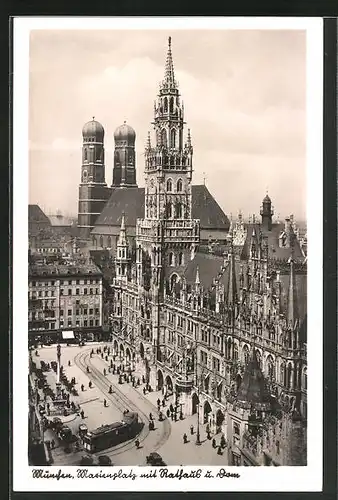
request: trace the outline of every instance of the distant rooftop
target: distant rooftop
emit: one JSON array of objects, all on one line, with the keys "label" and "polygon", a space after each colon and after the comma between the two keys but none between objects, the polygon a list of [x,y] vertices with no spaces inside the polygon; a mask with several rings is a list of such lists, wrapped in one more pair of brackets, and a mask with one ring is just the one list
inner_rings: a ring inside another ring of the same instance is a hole
[{"label": "distant rooftop", "polygon": [[33,264],[29,266],[29,276],[32,277],[37,276],[35,277],[49,276],[47,277],[56,276],[85,276],[94,275],[98,276],[103,274],[96,265],[92,264],[63,264],[53,263],[51,264]]}]

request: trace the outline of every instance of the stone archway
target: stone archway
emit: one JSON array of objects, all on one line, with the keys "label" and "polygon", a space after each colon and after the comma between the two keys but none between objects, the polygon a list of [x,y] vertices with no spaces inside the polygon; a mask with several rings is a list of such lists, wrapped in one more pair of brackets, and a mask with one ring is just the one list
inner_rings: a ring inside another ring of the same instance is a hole
[{"label": "stone archway", "polygon": [[145,352],[143,343],[141,341],[140,346],[140,353],[141,359],[144,359],[144,356]]},{"label": "stone archway", "polygon": [[167,395],[169,395],[169,396],[173,394],[173,385],[171,377],[168,374],[165,380],[165,382],[167,389]]},{"label": "stone archway", "polygon": [[129,361],[131,360],[131,355],[130,350],[127,346],[126,351],[126,360]]},{"label": "stone archway", "polygon": [[113,347],[113,349],[114,355],[118,355],[119,350],[118,345],[118,344],[117,340],[114,340]]},{"label": "stone archway", "polygon": [[124,347],[121,343],[120,348],[120,360],[123,361],[124,359]]},{"label": "stone archway", "polygon": [[209,414],[212,410],[210,403],[207,400],[204,404],[203,411],[203,420],[204,424],[208,423],[208,418]]},{"label": "stone archway", "polygon": [[162,389],[164,385],[164,379],[163,374],[161,370],[158,370],[157,375],[157,380],[158,390],[162,390]]},{"label": "stone archway", "polygon": [[192,396],[192,414],[196,414],[198,409],[199,402],[199,398],[197,394],[195,392]]}]

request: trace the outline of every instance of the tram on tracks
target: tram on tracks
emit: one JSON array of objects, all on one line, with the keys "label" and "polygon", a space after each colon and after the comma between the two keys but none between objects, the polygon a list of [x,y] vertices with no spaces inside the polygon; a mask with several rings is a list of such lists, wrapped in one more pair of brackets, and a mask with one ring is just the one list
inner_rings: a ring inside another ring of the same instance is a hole
[{"label": "tram on tracks", "polygon": [[114,423],[102,426],[92,431],[87,432],[83,437],[83,445],[85,450],[91,453],[94,453],[109,448],[113,447],[136,436],[140,431],[143,425],[142,423],[138,421],[138,414],[135,412],[126,412],[123,416],[122,420]]}]

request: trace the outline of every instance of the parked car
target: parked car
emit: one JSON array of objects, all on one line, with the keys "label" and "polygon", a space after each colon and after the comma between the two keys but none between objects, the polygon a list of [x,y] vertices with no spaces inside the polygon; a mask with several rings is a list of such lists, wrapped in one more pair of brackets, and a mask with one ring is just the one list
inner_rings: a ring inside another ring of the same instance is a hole
[{"label": "parked car", "polygon": [[148,465],[155,466],[166,466],[161,456],[156,452],[151,452],[146,458],[146,462]]}]

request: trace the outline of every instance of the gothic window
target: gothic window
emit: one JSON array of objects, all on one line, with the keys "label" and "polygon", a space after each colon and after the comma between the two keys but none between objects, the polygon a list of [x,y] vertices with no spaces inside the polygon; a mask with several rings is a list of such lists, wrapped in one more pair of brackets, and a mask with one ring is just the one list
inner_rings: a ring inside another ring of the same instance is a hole
[{"label": "gothic window", "polygon": [[172,192],[172,183],[171,179],[168,179],[167,182],[167,192]]},{"label": "gothic window", "polygon": [[167,112],[168,110],[168,100],[166,96],[164,99],[164,112]]},{"label": "gothic window", "polygon": [[175,158],[172,154],[170,157],[170,166],[175,166]]},{"label": "gothic window", "polygon": [[307,390],[307,368],[304,368],[303,375],[303,389],[306,390]]},{"label": "gothic window", "polygon": [[272,356],[268,355],[266,363],[267,363],[267,374],[269,379],[272,380],[273,380],[274,376],[274,364]]},{"label": "gothic window", "polygon": [[232,343],[231,338],[228,338],[227,345],[227,358],[230,359],[231,357],[231,347]]},{"label": "gothic window", "polygon": [[171,148],[175,148],[176,146],[176,131],[177,130],[173,129],[171,131]]},{"label": "gothic window", "polygon": [[238,348],[237,344],[234,344],[233,353],[233,358],[235,361],[238,360]]},{"label": "gothic window", "polygon": [[180,179],[178,179],[177,184],[177,192],[182,192],[183,186],[182,180]]},{"label": "gothic window", "polygon": [[170,281],[171,289],[172,290],[173,290],[177,282],[177,274],[173,274],[171,277]]},{"label": "gothic window", "polygon": [[87,157],[88,159],[87,154],[87,149],[84,149],[84,161],[87,161]]},{"label": "gothic window", "polygon": [[170,113],[173,113],[174,109],[173,111],[174,103],[174,99],[172,96],[170,99]]},{"label": "gothic window", "polygon": [[175,258],[173,253],[171,253],[173,252],[169,253],[169,266],[174,266],[175,264]]},{"label": "gothic window", "polygon": [[103,237],[101,234],[100,239],[100,247],[103,247]]},{"label": "gothic window", "polygon": [[168,218],[172,218],[172,205],[169,201],[169,203],[167,203],[166,208],[166,217]]},{"label": "gothic window", "polygon": [[287,367],[286,378],[286,387],[289,389],[291,389],[291,385],[292,371],[292,366],[290,362]]},{"label": "gothic window", "polygon": [[108,247],[111,248],[111,244],[112,244],[111,240],[111,236],[109,236],[108,239]]},{"label": "gothic window", "polygon": [[259,366],[261,369],[262,362],[261,358],[261,354],[259,350],[257,348],[256,351],[256,355]]},{"label": "gothic window", "polygon": [[83,172],[83,181],[86,182],[87,180],[87,172],[85,169]]},{"label": "gothic window", "polygon": [[161,142],[163,147],[167,147],[167,137],[166,130],[164,129],[162,129],[161,136]]},{"label": "gothic window", "polygon": [[243,357],[245,365],[247,365],[249,360],[249,350],[247,345],[244,345],[243,350]]},{"label": "gothic window", "polygon": [[285,365],[283,362],[280,367],[280,383],[284,385],[285,383]]},{"label": "gothic window", "polygon": [[180,252],[179,255],[178,263],[180,266],[184,264],[184,257],[182,252]]},{"label": "gothic window", "polygon": [[182,218],[182,205],[179,201],[176,205],[176,218]]}]

